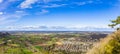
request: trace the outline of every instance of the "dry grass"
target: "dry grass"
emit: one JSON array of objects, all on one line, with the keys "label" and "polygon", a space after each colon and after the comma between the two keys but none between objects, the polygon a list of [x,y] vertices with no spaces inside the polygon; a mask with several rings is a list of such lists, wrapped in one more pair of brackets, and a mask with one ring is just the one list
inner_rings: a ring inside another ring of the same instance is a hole
[{"label": "dry grass", "polygon": [[[116,45],[117,44],[115,43],[120,44],[119,42],[117,42],[116,43],[117,39],[120,41],[120,39],[119,40],[118,38],[120,38],[120,34],[120,30],[115,32],[114,33],[109,35],[105,38],[100,40],[100,42],[95,44],[94,45],[93,49],[90,50],[86,53],[89,54],[113,54],[113,52],[112,52],[115,47],[112,45]],[[111,45],[111,40],[112,42],[114,40],[116,42],[113,42],[112,43]],[[119,48],[119,50],[120,50],[120,49]]]}]

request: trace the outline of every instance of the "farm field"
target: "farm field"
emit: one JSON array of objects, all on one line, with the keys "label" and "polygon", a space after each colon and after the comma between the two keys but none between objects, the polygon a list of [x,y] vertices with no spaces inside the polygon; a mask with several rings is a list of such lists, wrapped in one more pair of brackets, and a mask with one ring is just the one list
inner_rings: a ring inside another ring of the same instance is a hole
[{"label": "farm field", "polygon": [[107,33],[103,32],[64,32],[60,31],[62,32],[1,32],[0,35],[0,50],[1,54],[84,54],[90,49],[93,47],[93,44],[99,42],[100,39],[106,37],[107,34],[111,32],[105,32]]}]

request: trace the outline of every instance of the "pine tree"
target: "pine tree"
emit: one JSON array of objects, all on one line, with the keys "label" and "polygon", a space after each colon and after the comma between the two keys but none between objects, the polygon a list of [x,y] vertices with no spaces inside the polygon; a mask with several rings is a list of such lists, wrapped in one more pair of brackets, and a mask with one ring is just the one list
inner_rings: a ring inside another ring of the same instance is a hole
[{"label": "pine tree", "polygon": [[120,25],[120,16],[118,16],[116,20],[111,20],[112,24],[107,25],[113,28],[115,28],[118,24],[119,28],[118,26],[117,29],[118,31],[120,28],[119,29]]}]

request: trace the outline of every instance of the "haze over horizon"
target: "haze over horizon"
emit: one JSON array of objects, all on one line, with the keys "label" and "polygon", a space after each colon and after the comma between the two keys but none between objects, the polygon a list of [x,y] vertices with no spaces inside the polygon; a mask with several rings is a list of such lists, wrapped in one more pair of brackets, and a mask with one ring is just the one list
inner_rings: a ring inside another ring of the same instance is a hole
[{"label": "haze over horizon", "polygon": [[56,30],[74,31],[72,30],[79,31],[110,31],[114,30],[110,28],[109,29],[108,24],[110,24],[110,20],[116,19],[119,15],[120,17],[120,0],[0,0],[0,31],[4,31],[9,30],[7,31],[16,30],[40,30],[49,31],[53,30],[58,31]]}]

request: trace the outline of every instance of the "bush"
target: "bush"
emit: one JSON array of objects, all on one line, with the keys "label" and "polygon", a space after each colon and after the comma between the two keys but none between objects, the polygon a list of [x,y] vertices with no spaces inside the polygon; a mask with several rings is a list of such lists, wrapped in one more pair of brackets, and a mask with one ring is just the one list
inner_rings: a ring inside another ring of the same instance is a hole
[{"label": "bush", "polygon": [[117,31],[113,33],[114,34],[109,35],[105,38],[100,41],[100,42],[96,44],[94,48],[90,50],[87,54],[120,54],[120,30]]}]

